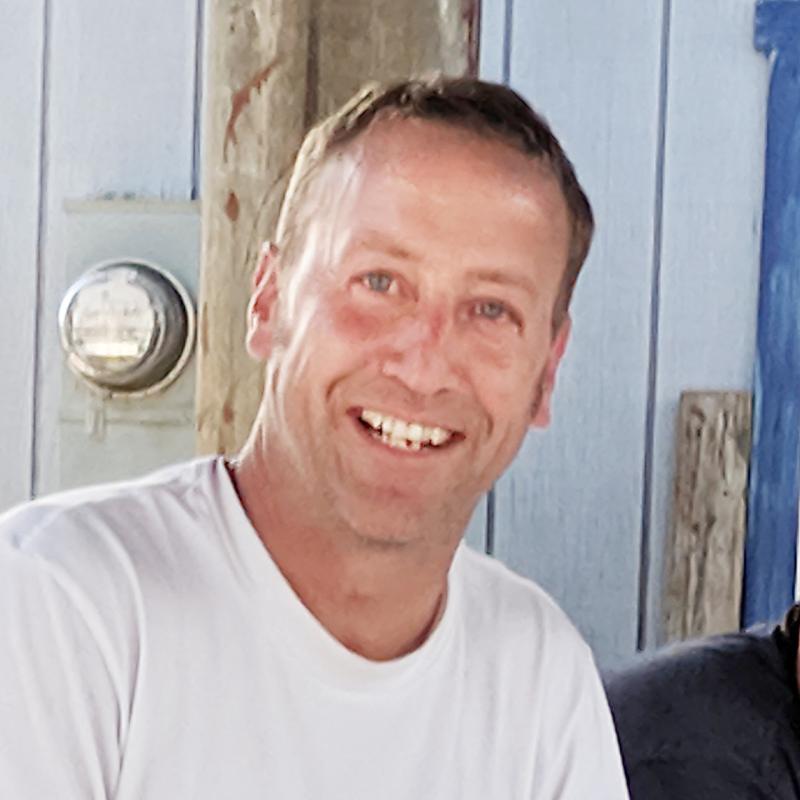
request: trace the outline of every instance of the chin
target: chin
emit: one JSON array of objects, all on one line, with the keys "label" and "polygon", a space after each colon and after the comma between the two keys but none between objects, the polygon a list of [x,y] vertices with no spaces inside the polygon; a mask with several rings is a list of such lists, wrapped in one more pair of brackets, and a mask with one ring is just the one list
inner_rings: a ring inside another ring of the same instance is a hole
[{"label": "chin", "polygon": [[440,545],[459,540],[465,526],[441,501],[435,502],[427,498],[401,498],[396,495],[381,499],[372,494],[369,502],[350,505],[345,518],[347,525],[360,542],[378,549],[399,549],[425,543],[430,544],[435,542]]}]

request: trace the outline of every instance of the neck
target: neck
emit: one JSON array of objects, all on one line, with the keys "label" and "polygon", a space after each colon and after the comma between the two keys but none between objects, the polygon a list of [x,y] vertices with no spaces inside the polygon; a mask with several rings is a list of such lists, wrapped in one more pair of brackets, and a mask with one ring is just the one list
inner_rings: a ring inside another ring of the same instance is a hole
[{"label": "neck", "polygon": [[294,470],[272,450],[266,458],[266,446],[257,446],[251,441],[231,470],[233,481],[243,507],[271,557],[300,599],[325,628],[348,649],[372,660],[388,660],[409,653],[422,644],[437,623],[444,609],[448,570],[457,546],[416,541],[412,543],[384,543],[366,538],[351,529],[315,518],[307,511],[315,507],[314,487],[300,479],[292,479]]}]

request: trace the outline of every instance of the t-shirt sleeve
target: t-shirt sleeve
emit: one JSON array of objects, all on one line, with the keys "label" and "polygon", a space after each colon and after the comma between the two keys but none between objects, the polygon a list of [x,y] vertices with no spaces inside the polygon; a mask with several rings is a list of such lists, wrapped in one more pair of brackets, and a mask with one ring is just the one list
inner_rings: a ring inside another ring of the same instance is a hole
[{"label": "t-shirt sleeve", "polygon": [[588,647],[582,641],[573,657],[565,658],[553,676],[552,685],[545,704],[549,730],[558,732],[541,743],[538,753],[539,764],[536,773],[539,777],[533,790],[533,800],[628,800],[629,796],[616,735],[606,698],[595,664]]},{"label": "t-shirt sleeve", "polygon": [[123,732],[118,694],[115,690],[109,647],[85,594],[67,576],[39,556],[19,551],[0,539],[0,798],[49,798],[91,800],[113,797],[119,766],[119,739]]}]

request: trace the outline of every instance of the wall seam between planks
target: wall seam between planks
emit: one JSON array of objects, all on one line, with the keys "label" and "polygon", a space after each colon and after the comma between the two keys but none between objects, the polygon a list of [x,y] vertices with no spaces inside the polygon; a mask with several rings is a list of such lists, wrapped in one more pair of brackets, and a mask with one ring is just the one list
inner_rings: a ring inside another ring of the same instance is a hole
[{"label": "wall seam between planks", "polygon": [[205,21],[205,0],[196,0],[194,80],[192,155],[190,199],[195,201],[200,197],[201,187],[201,165],[203,86],[203,72]]},{"label": "wall seam between planks", "polygon": [[649,361],[647,379],[647,399],[645,421],[645,450],[642,473],[642,488],[637,639],[637,650],[646,649],[648,635],[653,632],[647,631],[649,586],[651,562],[651,521],[653,488],[652,483],[655,431],[655,416],[658,358],[660,300],[660,283],[662,264],[664,177],[665,173],[668,102],[669,56],[672,0],[662,0],[662,28],[660,50],[658,129],[655,175],[653,244],[650,307]]},{"label": "wall seam between planks", "polygon": [[39,405],[42,382],[41,368],[42,362],[40,351],[44,321],[45,244],[47,223],[48,137],[50,78],[51,24],[51,0],[43,0],[42,35],[40,100],[41,106],[39,139],[38,202],[35,267],[36,271],[35,302],[35,317],[33,343],[33,349],[31,435],[31,451],[28,495],[32,498],[38,494],[38,468],[39,464],[38,447],[38,427]]}]

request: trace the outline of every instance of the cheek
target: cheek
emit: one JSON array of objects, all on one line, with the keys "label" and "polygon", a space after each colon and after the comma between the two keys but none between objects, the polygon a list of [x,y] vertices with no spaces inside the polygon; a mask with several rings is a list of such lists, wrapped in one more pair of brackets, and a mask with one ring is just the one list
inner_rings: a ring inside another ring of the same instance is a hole
[{"label": "cheek", "polygon": [[541,368],[539,363],[542,359],[536,357],[537,348],[532,348],[530,342],[514,335],[496,337],[482,336],[470,336],[465,349],[472,369],[483,375],[483,383],[488,383],[498,393],[517,394],[520,386],[527,386],[533,383]]},{"label": "cheek", "polygon": [[355,342],[359,344],[373,343],[386,333],[385,316],[367,309],[357,308],[353,303],[340,302],[331,304],[331,309],[327,315],[327,322],[330,333],[335,336]]},{"label": "cheek", "polygon": [[513,421],[517,416],[526,426],[531,408],[540,392],[541,377],[546,359],[541,355],[537,358],[528,341],[506,342],[502,345],[483,342],[472,346],[469,367],[472,377],[472,383],[485,406],[493,409],[498,416]]},{"label": "cheek", "polygon": [[501,380],[510,379],[519,365],[520,356],[516,342],[492,340],[486,337],[472,336],[467,349],[475,368],[501,376]]}]

